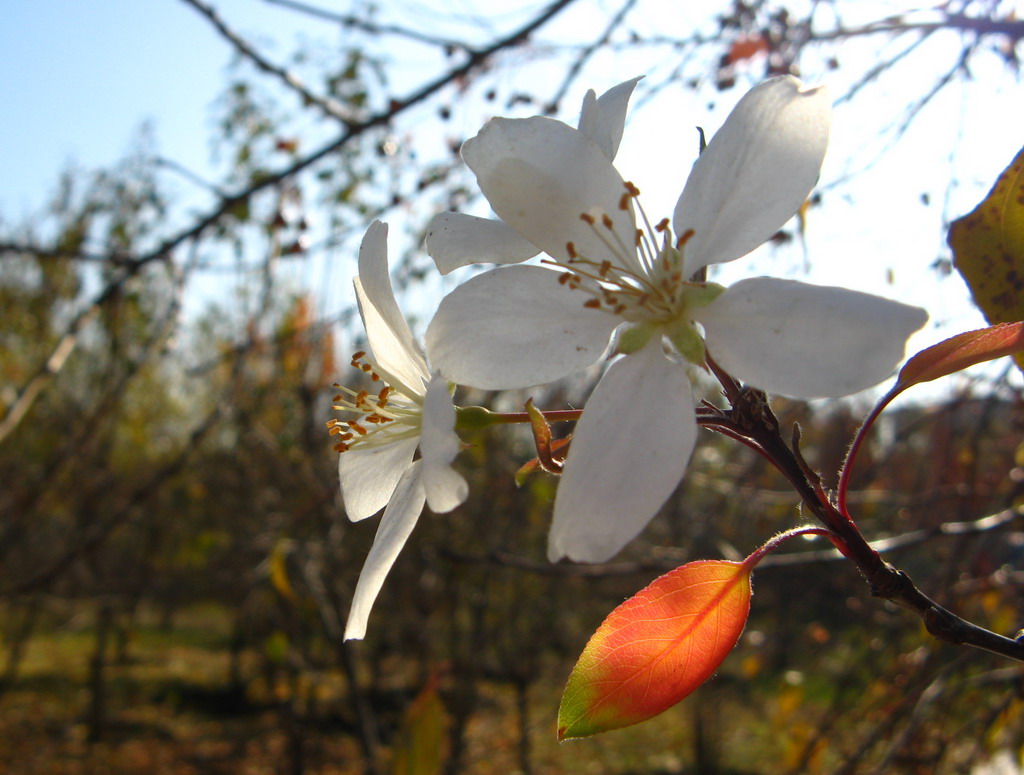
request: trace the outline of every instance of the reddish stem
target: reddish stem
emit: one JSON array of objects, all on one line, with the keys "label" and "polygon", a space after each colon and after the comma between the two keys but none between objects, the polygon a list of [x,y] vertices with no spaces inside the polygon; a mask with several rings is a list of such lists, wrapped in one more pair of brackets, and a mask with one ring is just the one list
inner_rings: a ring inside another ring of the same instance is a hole
[{"label": "reddish stem", "polygon": [[877,403],[860,427],[849,449],[840,471],[840,477],[837,489],[836,502],[838,511],[849,521],[853,521],[847,509],[847,493],[853,465],[856,456],[869,431],[881,413],[895,396],[896,392],[890,391]]},{"label": "reddish stem", "polygon": [[814,526],[800,526],[779,533],[772,537],[743,560],[743,566],[752,569],[764,556],[778,548],[783,542],[798,536],[812,535],[825,536],[834,544],[839,551],[846,555],[845,546],[840,538],[830,530]]},{"label": "reddish stem", "polygon": [[[583,412],[582,408],[575,410],[561,410],[541,411],[540,413],[544,418],[550,422],[566,422],[579,420]],[[528,423],[532,422],[529,412],[512,412],[510,413],[494,413],[494,424],[507,424]]]}]

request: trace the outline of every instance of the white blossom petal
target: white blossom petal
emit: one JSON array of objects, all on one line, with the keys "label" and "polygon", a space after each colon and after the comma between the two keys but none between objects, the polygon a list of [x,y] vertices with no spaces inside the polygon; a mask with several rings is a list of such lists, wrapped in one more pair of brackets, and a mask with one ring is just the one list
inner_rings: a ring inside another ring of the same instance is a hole
[{"label": "white blossom petal", "polygon": [[[358,446],[339,454],[339,477],[345,510],[350,520],[357,521],[370,517],[385,507],[395,491],[399,481],[409,466],[419,442],[419,437],[411,437],[368,447]],[[383,428],[375,432],[383,437],[392,431],[388,428]]]},{"label": "white blossom petal", "polygon": [[472,278],[444,298],[427,331],[426,344],[431,363],[448,379],[459,384],[485,389],[510,389],[548,383],[596,362],[606,350],[611,334],[621,320],[613,315],[582,306],[587,297],[582,291],[570,289],[558,282],[559,272],[536,266],[514,266],[495,269]]},{"label": "white blossom petal", "polygon": [[424,356],[396,302],[388,273],[387,246],[387,225],[375,220],[365,235],[360,248],[359,261],[359,276],[353,280],[360,312],[375,365],[391,385],[410,397],[423,395],[425,382],[430,378]]},{"label": "white blossom petal", "polygon": [[592,139],[610,161],[614,160],[622,138],[629,99],[641,76],[620,84],[607,91],[598,99],[594,90],[590,90],[585,94],[578,126],[579,131]]},{"label": "white blossom petal", "polygon": [[745,255],[772,237],[799,209],[817,181],[828,140],[831,110],[828,95],[822,87],[810,89],[789,75],[762,82],[743,97],[695,163],[675,209],[673,224],[677,236],[693,228],[694,235],[685,246],[685,264],[688,277],[706,265],[731,261]]},{"label": "white blossom petal", "polygon": [[704,327],[708,352],[720,366],[739,379],[766,391],[797,398],[835,397],[852,394],[880,382],[892,373],[904,356],[906,339],[927,322],[926,311],[876,296],[841,288],[816,286],[789,280],[762,277],[743,280],[729,287],[711,305],[696,311],[694,316]]},{"label": "white blossom petal", "polygon": [[[567,243],[572,242],[578,254],[598,262],[608,259],[619,266],[625,258],[633,269],[635,226],[631,209],[619,210],[619,203],[625,192],[624,182],[600,148],[585,135],[563,123],[546,117],[523,119],[494,119],[488,122],[477,136],[466,142],[462,149],[463,158],[476,175],[481,188],[495,213],[526,239],[559,261],[568,260]],[[610,249],[605,240],[616,236],[625,243],[627,251]],[[596,227],[584,223],[579,217],[586,212],[599,220]],[[610,216],[614,233],[599,224],[603,213]]]},{"label": "white blossom petal", "polygon": [[416,524],[423,508],[425,495],[420,477],[421,471],[420,460],[410,466],[403,475],[383,516],[373,543],[358,580],[344,634],[344,640],[364,638],[370,611],[387,575]]},{"label": "white blossom petal", "polygon": [[427,252],[434,261],[441,274],[447,274],[455,269],[475,263],[514,264],[527,260],[540,252],[539,248],[522,237],[510,226],[503,221],[478,217],[454,212],[445,212],[434,217],[428,226],[425,241]]},{"label": "white blossom petal", "polygon": [[422,433],[420,442],[423,470],[423,480],[428,506],[436,513],[444,513],[452,510],[465,501],[468,495],[468,485],[465,479],[451,468],[451,463],[459,452],[460,440],[454,430],[456,416],[446,380],[436,375],[428,386],[423,406]]},{"label": "white blossom petal", "polygon": [[549,557],[553,562],[564,556],[576,561],[597,562],[609,559],[644,528],[676,488],[686,466],[696,440],[696,423],[690,381],[684,367],[665,358],[659,337],[640,350],[613,363],[594,390],[578,423],[558,489],[549,541]]}]

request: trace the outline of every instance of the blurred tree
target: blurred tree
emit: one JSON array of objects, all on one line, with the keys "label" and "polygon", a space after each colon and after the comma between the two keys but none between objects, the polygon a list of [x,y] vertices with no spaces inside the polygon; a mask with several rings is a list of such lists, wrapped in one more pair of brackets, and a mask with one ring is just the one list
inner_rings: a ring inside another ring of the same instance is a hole
[{"label": "blurred tree", "polygon": [[[421,322],[441,290],[418,244],[427,218],[440,209],[476,207],[457,149],[486,115],[544,113],[573,119],[580,90],[646,71],[637,106],[694,94],[707,99],[775,73],[839,74],[841,102],[869,106],[874,86],[900,80],[916,62],[915,100],[879,122],[897,137],[951,83],[987,98],[1017,80],[1023,24],[1008,1],[966,0],[910,11],[882,3],[739,1],[682,8],[654,0],[558,0],[545,5],[456,15],[446,5],[349,3],[344,9],[288,0],[264,0],[321,24],[329,43],[305,41],[283,62],[202,0],[181,3],[207,21],[237,56],[216,106],[214,172],[190,170],[159,153],[152,131],[143,131],[128,158],[106,171],[69,170],[46,210],[16,227],[0,219],[0,616],[6,651],[0,693],[14,686],[32,633],[83,610],[96,616],[88,718],[93,738],[105,737],[120,708],[109,686],[112,663],[130,658],[133,631],[151,610],[173,628],[177,612],[197,603],[216,603],[231,621],[226,696],[234,706],[269,708],[288,739],[278,769],[330,772],[319,734],[351,736],[358,752],[342,771],[388,772],[390,746],[408,732],[408,707],[444,707],[445,723],[430,727],[448,772],[484,771],[488,756],[526,773],[543,771],[549,717],[537,712],[604,613],[655,575],[693,557],[741,554],[794,518],[794,497],[764,461],[721,436],[704,439],[686,480],[657,522],[612,565],[576,568],[542,562],[553,483],[539,474],[517,489],[508,473],[532,455],[527,438],[481,436],[464,458],[472,499],[452,515],[426,515],[384,588],[365,646],[347,647],[339,639],[355,580],[375,526],[348,524],[337,493],[335,461],[324,427],[334,380],[349,382],[346,357],[359,346],[348,287],[355,241],[373,217],[395,220],[414,248],[396,262],[396,281]],[[684,726],[682,760],[739,772],[963,772],[984,752],[1021,746],[1019,672],[993,658],[961,655],[921,637],[905,617],[866,601],[860,580],[822,553],[765,563],[749,633],[720,682],[701,690],[710,710]],[[855,485],[863,529],[884,540],[945,605],[1014,628],[1020,578],[1019,477],[1020,394],[1007,382],[971,388],[944,405],[894,413]],[[829,411],[787,403],[779,417],[804,426],[804,454],[829,477],[842,458],[857,413],[851,404]],[[504,760],[492,741],[484,754],[473,722],[491,711],[506,690],[513,698]],[[569,405],[587,389],[575,383],[534,397],[549,406]],[[996,62],[1006,73],[997,84],[969,77]],[[525,396],[481,396],[482,403],[521,404]],[[626,772],[604,748],[605,771]]]}]

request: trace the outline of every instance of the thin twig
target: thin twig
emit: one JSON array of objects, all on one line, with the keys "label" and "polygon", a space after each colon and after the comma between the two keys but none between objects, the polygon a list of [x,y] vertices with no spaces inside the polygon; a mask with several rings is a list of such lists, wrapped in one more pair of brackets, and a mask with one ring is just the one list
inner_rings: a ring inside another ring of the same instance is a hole
[{"label": "thin twig", "polygon": [[235,32],[230,29],[215,9],[200,0],[182,0],[208,19],[219,34],[235,47],[237,51],[261,70],[276,78],[302,98],[303,103],[314,106],[327,116],[347,124],[351,118],[341,104],[330,98],[313,94],[296,74],[274,64],[264,57]]},{"label": "thin twig", "polygon": [[469,50],[470,46],[466,42],[450,38],[444,38],[427,34],[421,30],[389,24],[376,24],[349,14],[337,13],[295,0],[263,0],[267,3],[287,8],[318,18],[335,23],[346,28],[359,30],[374,35],[391,35],[450,50]]}]

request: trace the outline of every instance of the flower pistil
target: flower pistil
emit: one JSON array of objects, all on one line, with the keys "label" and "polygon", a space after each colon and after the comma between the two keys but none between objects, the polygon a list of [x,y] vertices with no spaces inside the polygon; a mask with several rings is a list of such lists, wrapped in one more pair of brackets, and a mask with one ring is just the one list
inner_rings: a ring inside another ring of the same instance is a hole
[{"label": "flower pistil", "polygon": [[639,350],[658,332],[668,337],[679,354],[691,362],[701,364],[704,360],[703,341],[692,320],[692,310],[709,304],[723,292],[724,288],[718,284],[687,280],[685,270],[685,245],[696,233],[690,228],[677,237],[673,233],[668,218],[663,219],[653,226],[638,201],[640,191],[632,182],[625,182],[625,192],[620,198],[619,209],[629,211],[634,201],[646,228],[637,230],[629,242],[616,229],[613,219],[606,214],[581,213],[580,217],[608,249],[616,260],[597,261],[579,252],[572,240],[565,245],[568,259],[565,263],[547,258],[544,262],[565,270],[558,279],[561,284],[589,295],[583,306],[608,312],[621,318],[630,325],[620,333],[616,351],[625,354]]}]

